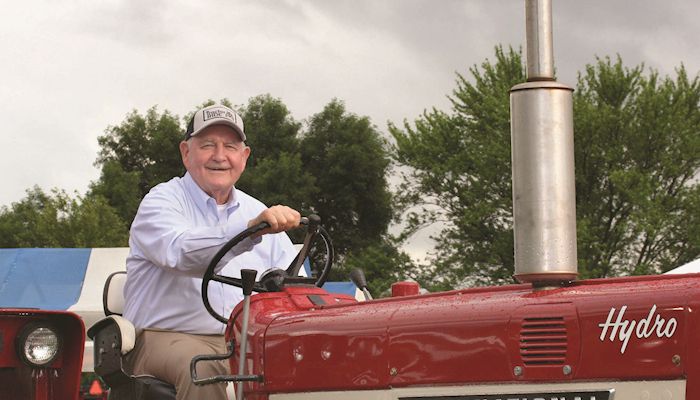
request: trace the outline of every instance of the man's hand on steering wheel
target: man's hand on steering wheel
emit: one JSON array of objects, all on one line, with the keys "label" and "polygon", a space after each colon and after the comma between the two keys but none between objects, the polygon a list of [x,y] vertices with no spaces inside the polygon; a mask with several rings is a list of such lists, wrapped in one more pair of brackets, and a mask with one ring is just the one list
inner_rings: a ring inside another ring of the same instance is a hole
[{"label": "man's hand on steering wheel", "polygon": [[266,209],[255,218],[249,221],[247,227],[250,228],[265,222],[270,226],[254,234],[251,237],[258,237],[270,233],[276,233],[285,231],[296,228],[300,225],[301,216],[299,212],[287,206],[281,205],[276,205]]}]

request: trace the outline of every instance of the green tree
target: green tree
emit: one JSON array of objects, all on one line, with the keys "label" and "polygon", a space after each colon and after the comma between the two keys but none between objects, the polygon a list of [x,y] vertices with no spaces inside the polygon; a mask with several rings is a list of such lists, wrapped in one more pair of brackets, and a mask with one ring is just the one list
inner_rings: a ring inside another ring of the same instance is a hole
[{"label": "green tree", "polygon": [[[386,143],[367,117],[361,117],[347,112],[343,103],[334,99],[319,113],[311,117],[308,129],[301,141],[301,156],[304,168],[315,177],[318,193],[311,203],[312,208],[322,219],[333,239],[341,266],[348,252],[358,253],[372,245],[382,244],[387,234],[387,228],[392,219],[392,199],[387,180],[387,173],[390,161]],[[383,271],[376,271],[368,266],[365,270],[370,283],[375,276],[382,276]],[[393,265],[377,266],[392,269]]]},{"label": "green tree", "polygon": [[252,97],[245,106],[237,108],[245,124],[245,129],[247,137],[247,143],[252,149],[251,158],[252,166],[267,159],[275,159],[282,153],[294,154],[298,152],[301,124],[294,120],[285,104],[279,98],[274,98],[268,94]]},{"label": "green tree", "polygon": [[596,64],[587,66],[585,73],[580,75],[575,96],[575,137],[576,143],[579,255],[579,269],[583,276],[601,276],[663,272],[695,258],[699,255],[697,229],[689,228],[688,224],[697,224],[700,187],[695,179],[700,169],[700,82],[697,77],[691,80],[682,66],[677,70],[676,78],[660,78],[657,72],[643,73],[643,66],[625,68],[619,56],[614,63],[608,58],[597,60]]},{"label": "green tree", "polygon": [[399,164],[406,166],[398,193],[398,202],[407,210],[405,237],[436,222],[444,224],[444,229],[434,238],[437,243],[435,256],[425,269],[423,284],[438,290],[469,284],[501,283],[510,281],[514,263],[513,256],[509,105],[509,90],[513,86],[526,80],[520,54],[511,49],[506,53],[498,46],[494,65],[486,60],[479,69],[472,66],[473,83],[458,73],[457,86],[450,98],[452,105],[452,114],[435,109],[426,112],[411,126],[406,122],[403,130],[390,123],[390,131],[396,141],[394,156]]},{"label": "green tree", "polygon": [[[619,59],[613,64],[606,58],[587,68],[579,80],[574,97],[579,271],[581,277],[600,277],[615,274],[659,272],[693,259],[700,254],[698,231],[698,182],[700,152],[698,79],[690,80],[681,66],[675,79],[661,78],[654,72],[644,76],[642,67],[627,70]],[[444,228],[435,238],[437,246],[430,265],[423,267],[422,279],[436,288],[447,288],[472,284],[508,283],[513,272],[512,213],[509,110],[509,88],[525,80],[521,54],[497,46],[495,63],[485,61],[480,68],[471,67],[472,82],[459,75],[456,88],[451,96],[452,108],[450,113],[434,110],[424,113],[412,126],[405,122],[403,129],[391,125],[390,130],[396,141],[393,157],[406,168],[399,193],[400,204],[407,208],[405,237],[434,222],[444,222]]]},{"label": "green tree", "polygon": [[152,187],[175,176],[181,176],[184,172],[178,148],[179,143],[183,137],[184,130],[180,125],[178,119],[167,111],[160,114],[155,106],[142,115],[134,109],[120,125],[107,127],[104,135],[98,138],[100,149],[96,164],[101,167],[101,175],[98,181],[92,183],[90,195],[98,195],[106,198],[110,205],[116,209],[127,226],[131,223],[141,199]]},{"label": "green tree", "polygon": [[251,98],[246,106],[239,108],[246,129],[247,143],[251,148],[251,154],[245,171],[236,187],[253,195],[268,205],[285,204],[306,213],[318,191],[315,185],[316,180],[303,166],[299,152],[299,140],[301,124],[293,119],[290,112],[281,100],[267,94]]},{"label": "green tree", "polygon": [[296,209],[305,214],[309,211],[319,189],[315,185],[316,179],[304,169],[300,155],[283,152],[273,157],[264,159],[251,168],[247,168],[237,187],[244,191],[253,195],[267,205],[284,204]]},{"label": "green tree", "polygon": [[117,160],[107,160],[102,163],[101,175],[98,181],[92,183],[88,197],[100,197],[108,200],[109,204],[114,208],[122,220],[122,224],[127,227],[130,226],[131,221],[137,210],[143,195],[139,185],[142,174],[138,171],[125,171]]},{"label": "green tree", "polygon": [[34,247],[100,247],[123,246],[127,244],[128,233],[118,215],[107,203],[105,199],[97,196],[83,198],[79,196],[72,198],[64,191],[54,189],[50,195],[36,186],[27,192],[27,196],[22,200],[0,210],[0,247],[5,248]]}]

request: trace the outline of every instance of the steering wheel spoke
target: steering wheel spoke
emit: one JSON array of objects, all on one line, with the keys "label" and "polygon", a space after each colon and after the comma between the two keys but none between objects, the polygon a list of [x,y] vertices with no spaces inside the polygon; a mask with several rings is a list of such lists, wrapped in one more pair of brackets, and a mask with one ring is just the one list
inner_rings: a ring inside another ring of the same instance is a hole
[{"label": "steering wheel spoke", "polygon": [[229,277],[217,274],[213,274],[211,278],[212,281],[214,281],[229,285],[238,286],[238,287],[242,286],[242,281],[238,278]]}]

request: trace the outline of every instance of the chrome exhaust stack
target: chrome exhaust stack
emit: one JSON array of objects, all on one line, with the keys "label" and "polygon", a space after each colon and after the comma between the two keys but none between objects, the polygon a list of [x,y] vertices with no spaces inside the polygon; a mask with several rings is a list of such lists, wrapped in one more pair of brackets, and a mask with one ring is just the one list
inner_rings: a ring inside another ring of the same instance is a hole
[{"label": "chrome exhaust stack", "polygon": [[575,184],[573,134],[573,89],[554,80],[552,35],[551,0],[526,0],[527,62],[527,82],[513,87],[510,92],[513,198],[515,264],[515,278],[521,282],[529,282],[538,287],[557,286],[577,278]]}]

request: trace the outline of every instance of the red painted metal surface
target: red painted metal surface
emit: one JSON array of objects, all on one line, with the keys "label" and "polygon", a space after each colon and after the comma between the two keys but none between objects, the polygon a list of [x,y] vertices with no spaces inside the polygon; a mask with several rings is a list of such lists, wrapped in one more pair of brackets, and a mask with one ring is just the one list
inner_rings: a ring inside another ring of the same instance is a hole
[{"label": "red painted metal surface", "polygon": [[420,288],[417,282],[401,281],[403,282],[396,282],[391,285],[391,296],[394,297],[410,296],[414,295],[418,295],[420,291]]},{"label": "red painted metal surface", "polygon": [[[68,312],[27,309],[0,309],[0,399],[7,400],[67,400],[78,399],[85,333],[83,322],[77,315]],[[45,368],[33,368],[27,365],[19,359],[16,349],[16,338],[20,331],[26,324],[43,320],[53,325],[57,330],[61,338],[61,352],[54,361]]]},{"label": "red painted metal surface", "polygon": [[[290,288],[283,292],[256,295],[252,297],[249,332],[248,373],[264,375],[264,383],[245,385],[250,398],[266,398],[269,393],[341,390],[383,389],[400,387],[487,383],[521,383],[623,380],[687,379],[687,399],[700,398],[700,354],[694,340],[700,336],[700,323],[697,316],[700,299],[700,274],[638,277],[579,281],[567,287],[535,291],[529,284],[471,289],[418,296],[390,298],[358,303],[348,297],[332,295],[316,288]],[[229,327],[238,336],[238,308]]]}]

